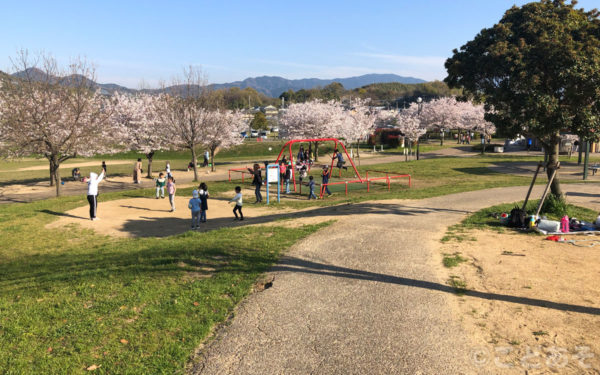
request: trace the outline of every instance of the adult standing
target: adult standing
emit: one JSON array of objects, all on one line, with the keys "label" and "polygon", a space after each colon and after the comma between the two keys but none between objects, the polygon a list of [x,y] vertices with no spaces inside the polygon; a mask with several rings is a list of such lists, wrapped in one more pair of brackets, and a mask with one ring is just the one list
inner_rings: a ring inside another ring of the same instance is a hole
[{"label": "adult standing", "polygon": [[206,149],[203,155],[203,167],[207,167],[209,163],[209,159],[210,157],[208,149],[207,151]]},{"label": "adult standing", "polygon": [[304,161],[304,147],[301,145],[297,155],[297,161],[301,162]]},{"label": "adult standing", "polygon": [[263,180],[262,179],[262,175],[261,170],[259,164],[255,163],[253,167],[253,169],[248,168],[248,170],[253,176],[252,185],[256,186],[255,187],[255,196],[256,200],[255,203],[259,203],[262,202],[262,198],[261,189]]},{"label": "adult standing", "polygon": [[137,161],[134,166],[133,177],[133,179],[134,183],[139,184],[141,179],[142,169],[142,163],[141,158],[138,158]]},{"label": "adult standing", "polygon": [[99,176],[95,173],[91,171],[88,181],[88,187],[87,198],[90,208],[89,212],[90,214],[90,219],[93,221],[97,220],[97,208],[98,200],[97,202],[98,192],[98,184],[103,180],[104,176],[104,172],[103,170]]}]

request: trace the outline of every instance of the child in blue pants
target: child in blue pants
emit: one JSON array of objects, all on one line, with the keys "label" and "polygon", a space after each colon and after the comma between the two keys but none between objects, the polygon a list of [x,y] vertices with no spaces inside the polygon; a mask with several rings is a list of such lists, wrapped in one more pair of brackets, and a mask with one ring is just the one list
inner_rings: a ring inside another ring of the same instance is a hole
[{"label": "child in blue pants", "polygon": [[198,228],[200,223],[201,202],[199,198],[199,195],[197,190],[193,190],[192,195],[194,196],[190,200],[188,204],[188,208],[190,208],[192,216],[191,229],[194,230]]},{"label": "child in blue pants", "polygon": [[308,198],[309,200],[312,198],[317,199],[317,197],[314,192],[315,184],[313,176],[309,176],[309,181],[308,185],[310,190]]}]

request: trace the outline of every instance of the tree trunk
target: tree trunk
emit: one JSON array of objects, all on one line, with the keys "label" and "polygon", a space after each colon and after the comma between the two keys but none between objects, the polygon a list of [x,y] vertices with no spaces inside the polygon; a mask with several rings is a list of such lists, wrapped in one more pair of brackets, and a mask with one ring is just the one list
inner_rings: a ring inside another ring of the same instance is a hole
[{"label": "tree trunk", "polygon": [[210,148],[211,166],[211,171],[215,172],[215,164],[214,159],[216,148]]},{"label": "tree trunk", "polygon": [[148,161],[148,165],[147,178],[152,178],[152,163],[153,159],[154,151],[152,151],[146,155]]},{"label": "tree trunk", "polygon": [[190,148],[192,155],[192,159],[194,175],[194,179],[193,181],[197,182],[198,180],[197,160],[196,156],[196,152],[194,147],[193,146]]},{"label": "tree trunk", "polygon": [[319,142],[317,141],[315,141],[314,144],[315,150],[314,154],[315,156],[315,160],[313,161],[317,162],[318,160],[318,146]]},{"label": "tree trunk", "polygon": [[56,195],[57,197],[61,195],[61,181],[59,167],[59,163],[58,159],[56,155],[53,155],[49,157],[50,170],[51,180],[51,187],[54,183],[54,185],[56,189]]},{"label": "tree trunk", "polygon": [[552,138],[552,139],[548,145],[547,151],[548,155],[547,171],[547,175],[550,179],[556,169],[557,173],[551,185],[551,193],[557,198],[562,198],[562,192],[561,188],[558,174],[559,150],[559,146],[560,144],[558,135]]},{"label": "tree trunk", "polygon": [[52,163],[50,159],[49,160],[49,169],[50,185],[51,187],[54,186],[54,172]]}]

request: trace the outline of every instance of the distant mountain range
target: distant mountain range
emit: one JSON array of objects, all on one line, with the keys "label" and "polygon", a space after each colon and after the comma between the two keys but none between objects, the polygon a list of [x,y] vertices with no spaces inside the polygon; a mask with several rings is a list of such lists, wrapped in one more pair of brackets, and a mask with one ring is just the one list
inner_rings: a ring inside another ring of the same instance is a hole
[{"label": "distant mountain range", "polygon": [[[405,77],[393,74],[367,74],[365,75],[345,78],[325,79],[320,79],[312,78],[291,80],[275,76],[265,76],[245,79],[245,80],[228,83],[216,84],[209,84],[214,89],[225,89],[234,87],[238,87],[242,89],[250,87],[263,94],[270,97],[276,97],[289,90],[297,91],[301,89],[310,89],[318,87],[323,87],[335,82],[342,84],[345,89],[353,89],[376,83],[386,83],[395,82],[407,84],[425,83],[426,81],[421,79],[410,77]],[[132,89],[113,83],[104,84],[92,82],[92,85],[97,87],[106,93],[112,93],[116,91],[132,93],[139,91]],[[46,79],[45,73],[39,69],[31,68],[11,75],[15,77],[22,78],[28,75],[40,80]],[[75,81],[86,78],[80,76],[71,76],[64,79],[67,82],[71,80]],[[173,91],[171,87],[166,87],[164,91],[169,92]],[[154,92],[159,92],[163,90],[148,90]]]},{"label": "distant mountain range", "polygon": [[228,83],[218,84],[212,84],[211,86],[216,89],[235,87],[243,88],[250,87],[270,97],[277,97],[286,91],[290,90],[297,91],[301,89],[311,89],[317,87],[323,87],[335,82],[342,84],[345,89],[353,89],[376,83],[386,83],[395,82],[409,84],[423,83],[427,81],[417,78],[400,76],[393,74],[369,74],[360,76],[344,78],[326,79],[320,79],[312,78],[291,80],[275,76],[266,76],[244,79],[246,80]]}]

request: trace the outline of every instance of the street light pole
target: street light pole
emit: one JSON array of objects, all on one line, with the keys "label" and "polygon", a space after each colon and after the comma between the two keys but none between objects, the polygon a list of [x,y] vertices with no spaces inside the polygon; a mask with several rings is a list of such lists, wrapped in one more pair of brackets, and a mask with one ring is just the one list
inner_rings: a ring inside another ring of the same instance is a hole
[{"label": "street light pole", "polygon": [[584,147],[585,147],[584,151],[585,153],[584,157],[583,176],[583,180],[587,180],[588,176],[589,155],[589,151],[590,147],[589,141],[586,140],[584,143]]},{"label": "street light pole", "polygon": [[[421,97],[419,97],[417,98],[418,110],[418,116],[420,120],[420,117],[422,109],[422,101],[423,101]],[[419,160],[420,156],[420,147],[419,137],[417,137],[417,147],[416,156],[416,160]]]}]

